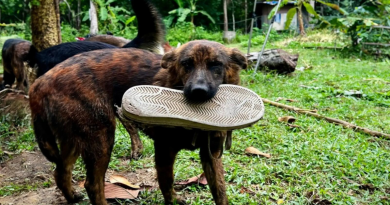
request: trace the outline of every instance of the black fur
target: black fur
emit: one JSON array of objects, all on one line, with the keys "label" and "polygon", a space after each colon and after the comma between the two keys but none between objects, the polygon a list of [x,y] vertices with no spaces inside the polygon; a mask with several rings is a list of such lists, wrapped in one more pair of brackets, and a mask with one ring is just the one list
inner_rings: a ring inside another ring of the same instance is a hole
[{"label": "black fur", "polygon": [[[142,1],[136,0],[131,2],[132,6],[138,21],[138,33],[136,38],[122,48],[138,48],[148,50],[152,52],[161,54],[163,42],[164,44],[166,31],[162,18],[157,10],[149,0]],[[107,44],[99,42],[78,41],[76,42],[66,43],[54,46],[39,52],[32,46],[30,52],[29,65],[33,67],[37,66],[37,77],[40,77],[56,65],[73,56],[82,53],[95,50],[110,48],[117,48],[117,47]]]},{"label": "black fur", "polygon": [[144,0],[146,1],[131,1],[133,9],[137,18],[138,24],[138,33],[136,37],[122,48],[139,48],[151,51],[152,52],[157,53],[161,50],[161,46],[165,41],[166,30],[162,18],[159,13],[150,1]]},{"label": "black fur", "polygon": [[115,46],[99,42],[77,41],[79,42],[72,42],[60,44],[46,49],[40,52],[36,52],[35,48],[30,49],[30,55],[32,59],[30,61],[30,66],[33,67],[37,66],[37,77],[40,77],[56,65],[73,56],[81,53],[95,50],[104,49],[108,49],[117,48]]}]

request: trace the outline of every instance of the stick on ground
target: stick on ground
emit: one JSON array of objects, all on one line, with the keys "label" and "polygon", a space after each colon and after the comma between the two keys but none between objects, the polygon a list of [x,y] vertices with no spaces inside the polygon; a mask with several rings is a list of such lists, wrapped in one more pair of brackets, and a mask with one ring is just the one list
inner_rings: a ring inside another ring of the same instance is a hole
[{"label": "stick on ground", "polygon": [[268,100],[269,99],[262,98],[263,102],[281,108],[299,113],[313,116],[319,119],[323,119],[331,123],[337,124],[342,126],[346,128],[353,129],[354,131],[361,132],[374,136],[384,138],[390,140],[390,135],[388,134],[375,131],[362,127],[361,127],[339,119],[327,117],[319,114],[312,111],[286,105],[272,101]]}]

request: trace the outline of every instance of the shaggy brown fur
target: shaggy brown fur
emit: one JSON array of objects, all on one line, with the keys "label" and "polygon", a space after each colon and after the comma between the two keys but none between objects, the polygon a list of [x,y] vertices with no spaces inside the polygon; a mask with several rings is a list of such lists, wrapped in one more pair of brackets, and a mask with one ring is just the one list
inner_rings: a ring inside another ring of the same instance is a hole
[{"label": "shaggy brown fur", "polygon": [[31,42],[19,39],[8,39],[4,44],[2,51],[2,59],[4,71],[3,84],[6,85],[12,86],[16,78],[16,85],[15,89],[22,90],[27,92],[28,88],[28,84],[27,71],[24,65],[24,61],[28,59],[30,47],[31,47]]},{"label": "shaggy brown fur", "polygon": [[[151,84],[173,88],[184,88],[187,98],[194,100],[193,94],[202,100],[206,100],[213,97],[213,92],[221,83],[239,84],[239,71],[247,65],[245,57],[236,49],[227,48],[218,43],[207,41],[192,41],[173,51],[163,56],[139,49],[110,49],[94,51],[77,55],[58,65],[36,81],[32,86],[29,93],[35,135],[41,150],[48,160],[56,164],[55,177],[57,185],[69,202],[76,202],[79,198],[72,187],[71,182],[71,173],[76,160],[80,154],[85,163],[87,172],[85,187],[92,204],[106,204],[104,193],[104,177],[110,158],[114,143],[116,110],[115,105],[121,105],[121,100],[125,91],[133,86]],[[212,156],[217,157],[221,151],[220,146],[226,137],[226,132],[211,132],[188,130],[181,128],[149,127],[144,130],[154,141],[155,151],[155,159],[159,185],[167,204],[175,202],[185,204],[176,194],[173,188],[173,166],[177,153],[182,149],[194,149],[199,148],[202,164],[214,199],[217,204],[228,204],[223,173],[223,167],[221,159],[210,158],[208,151],[210,146]],[[212,139],[208,146],[208,136]],[[194,89],[200,86],[203,91]],[[59,151],[56,140],[59,144]]]}]

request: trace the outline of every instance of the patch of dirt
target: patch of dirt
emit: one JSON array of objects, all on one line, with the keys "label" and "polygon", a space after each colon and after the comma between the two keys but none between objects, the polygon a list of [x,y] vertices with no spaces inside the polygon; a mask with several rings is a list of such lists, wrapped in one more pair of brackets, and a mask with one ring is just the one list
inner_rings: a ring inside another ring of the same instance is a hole
[{"label": "patch of dirt", "polygon": [[[67,204],[66,200],[63,196],[61,192],[56,186],[54,181],[52,167],[51,163],[47,161],[45,157],[39,152],[23,152],[22,154],[14,156],[9,160],[0,165],[0,188],[9,184],[21,184],[19,185],[27,184],[42,183],[49,180],[53,182],[51,188],[44,188],[40,185],[36,191],[24,192],[10,196],[0,198],[0,205],[13,204],[11,205],[24,204],[34,205],[43,204]],[[111,175],[122,175],[132,183],[140,186],[142,191],[146,190],[151,191],[158,190],[158,185],[156,172],[154,168],[145,168],[143,169],[138,169],[133,172],[126,171],[118,172],[111,170],[107,170],[106,177],[106,181],[108,181]],[[80,182],[76,182],[72,185],[78,192],[83,191],[85,194],[85,189],[78,186]],[[88,202],[86,194],[84,202]],[[121,162],[128,164],[128,160]]]},{"label": "patch of dirt", "polygon": [[21,204],[37,205],[40,204],[67,204],[66,199],[63,197],[61,192],[55,187],[51,187],[51,188],[40,189],[36,191],[25,193],[23,193],[17,196],[9,196],[2,198],[0,198],[0,204],[5,204],[3,205],[10,204],[14,205]]},{"label": "patch of dirt", "polygon": [[9,184],[30,184],[41,183],[50,180],[54,182],[53,175],[51,169],[51,163],[39,152],[24,152],[15,156],[11,159],[5,162],[0,165],[0,188]]}]

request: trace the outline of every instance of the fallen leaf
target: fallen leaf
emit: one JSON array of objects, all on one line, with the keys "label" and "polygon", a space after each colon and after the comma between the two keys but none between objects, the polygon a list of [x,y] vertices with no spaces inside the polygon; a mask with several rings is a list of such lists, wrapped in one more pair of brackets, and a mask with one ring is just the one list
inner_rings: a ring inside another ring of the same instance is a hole
[{"label": "fallen leaf", "polygon": [[124,177],[119,175],[112,175],[109,180],[111,183],[123,185],[133,189],[140,189],[140,186],[132,184]]},{"label": "fallen leaf", "polygon": [[104,189],[105,197],[107,199],[133,199],[137,198],[138,194],[139,194],[140,190],[135,190],[127,189],[117,185],[111,183],[107,183],[106,181]]},{"label": "fallen leaf", "polygon": [[261,152],[257,149],[253,147],[249,147],[245,149],[245,153],[248,155],[255,155],[262,156],[268,158],[269,158],[272,156],[269,154]]},{"label": "fallen leaf", "polygon": [[366,96],[360,91],[351,90],[349,91],[344,91],[344,95],[346,96],[350,96],[360,98]]},{"label": "fallen leaf", "polygon": [[291,128],[301,128],[299,125],[291,124],[286,124]]},{"label": "fallen leaf", "polygon": [[250,189],[249,189],[245,187],[241,187],[240,192],[242,194],[247,193],[251,195],[255,195],[255,192]]},{"label": "fallen leaf", "polygon": [[2,152],[10,156],[15,154],[15,153],[3,150],[5,151]]},{"label": "fallen leaf", "polygon": [[175,184],[182,185],[187,185],[196,184],[207,185],[208,183],[204,173],[201,174],[197,176],[192,177],[185,181],[175,183]]},{"label": "fallen leaf", "polygon": [[84,188],[85,180],[80,182],[79,181],[78,185],[80,188]]},{"label": "fallen leaf", "polygon": [[283,116],[285,117],[280,117],[279,116],[278,121],[282,122],[286,122],[290,124],[295,122],[296,120],[297,119],[291,116]]}]

